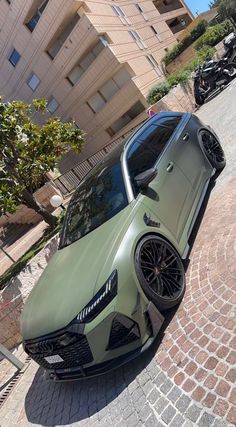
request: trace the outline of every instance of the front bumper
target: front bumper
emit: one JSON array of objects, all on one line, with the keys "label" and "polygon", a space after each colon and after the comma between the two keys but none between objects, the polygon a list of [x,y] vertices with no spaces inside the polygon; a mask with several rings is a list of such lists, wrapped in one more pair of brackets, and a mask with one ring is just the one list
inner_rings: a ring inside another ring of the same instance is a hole
[{"label": "front bumper", "polygon": [[144,314],[142,315],[131,317],[115,312],[109,314],[96,328],[86,335],[84,325],[73,322],[64,329],[33,340],[28,340],[24,342],[25,351],[41,366],[46,370],[46,377],[53,380],[62,381],[85,378],[99,375],[109,371],[122,365],[137,356],[150,346],[160,329],[164,319],[163,317],[152,303],[149,303]]}]

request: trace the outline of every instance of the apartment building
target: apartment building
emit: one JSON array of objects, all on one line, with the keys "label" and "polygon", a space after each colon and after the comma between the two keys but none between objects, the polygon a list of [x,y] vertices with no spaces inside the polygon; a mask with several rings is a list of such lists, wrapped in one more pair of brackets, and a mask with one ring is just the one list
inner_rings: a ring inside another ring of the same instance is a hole
[{"label": "apartment building", "polygon": [[86,132],[87,145],[80,156],[69,153],[61,163],[61,170],[65,171],[83,158],[91,155],[107,144],[114,141],[142,121],[146,116],[147,103],[145,98],[150,87],[164,79],[161,62],[166,50],[175,44],[177,37],[192,20],[193,16],[182,0],[83,0],[0,0],[0,93],[5,100],[22,99],[29,102],[34,98],[46,98],[48,102],[49,115],[55,115],[66,121],[74,119],[77,125]]}]

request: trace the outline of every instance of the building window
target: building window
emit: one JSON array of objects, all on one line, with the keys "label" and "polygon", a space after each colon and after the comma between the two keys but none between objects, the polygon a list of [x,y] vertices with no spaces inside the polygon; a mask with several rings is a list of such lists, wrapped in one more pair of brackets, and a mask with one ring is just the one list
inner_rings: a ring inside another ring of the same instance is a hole
[{"label": "building window", "polygon": [[134,119],[140,114],[145,111],[145,108],[141,101],[138,101],[124,114],[118,119],[108,128],[107,127],[106,131],[111,137],[121,130],[124,127],[130,122]]},{"label": "building window", "polygon": [[128,31],[132,38],[136,41],[140,41],[141,39],[140,35],[135,31],[131,30],[129,31]]},{"label": "building window", "polygon": [[28,81],[27,80],[27,85],[34,91],[36,90],[40,83],[40,80],[37,75],[33,73],[30,77]]},{"label": "building window", "polygon": [[129,81],[130,81],[131,77],[127,70],[124,68],[122,68],[97,91],[97,93],[90,98],[87,103],[94,113],[96,113],[104,107],[104,106],[115,94],[117,92]]},{"label": "building window", "polygon": [[9,58],[9,62],[15,67],[19,61],[21,57],[21,56],[18,51],[14,48],[13,49]]},{"label": "building window", "polygon": [[79,14],[77,13],[76,13],[69,23],[62,30],[59,35],[58,34],[52,43],[51,43],[46,52],[47,52],[51,59],[54,59],[57,54],[60,50],[66,40],[77,24],[80,18]]},{"label": "building window", "polygon": [[140,36],[137,31],[131,30],[129,31],[128,32],[135,42],[136,42],[140,49],[144,49],[148,47],[146,45]]},{"label": "building window", "polygon": [[152,54],[148,55],[146,57],[151,66],[155,69],[156,72],[159,77],[162,77],[163,74],[158,63],[155,58],[154,58]]},{"label": "building window", "polygon": [[52,114],[56,111],[59,106],[58,102],[56,100],[53,96],[48,103],[47,106],[48,111]]},{"label": "building window", "polygon": [[130,22],[126,15],[121,7],[113,5],[111,6],[116,15],[120,18],[121,22],[126,25],[127,24],[131,25],[130,24]]},{"label": "building window", "polygon": [[151,25],[150,27],[154,33],[155,34],[157,34],[157,32],[155,28]]},{"label": "building window", "polygon": [[136,7],[139,11],[141,14],[143,12],[142,7],[138,4],[135,5]]},{"label": "building window", "polygon": [[28,28],[32,33],[40,19],[43,12],[47,5],[48,1],[49,0],[42,0],[33,15],[26,23],[27,28]]},{"label": "building window", "polygon": [[157,31],[154,27],[154,26],[151,25],[150,27],[153,32],[156,36],[160,42],[162,41],[160,36]]},{"label": "building window", "polygon": [[86,71],[96,58],[109,43],[105,36],[101,36],[98,43],[96,44],[94,48],[89,51],[84,57],[83,56],[77,65],[71,70],[67,77],[67,79],[72,86],[74,86],[79,80],[85,71]]},{"label": "building window", "polygon": [[116,15],[120,17],[126,17],[125,13],[124,12],[121,7],[113,5],[111,6]]}]

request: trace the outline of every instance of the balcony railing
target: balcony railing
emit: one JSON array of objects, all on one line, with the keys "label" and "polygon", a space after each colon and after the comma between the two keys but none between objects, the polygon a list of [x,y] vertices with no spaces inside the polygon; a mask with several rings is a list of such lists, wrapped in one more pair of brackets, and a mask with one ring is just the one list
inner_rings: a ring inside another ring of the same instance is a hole
[{"label": "balcony railing", "polygon": [[98,163],[115,147],[123,141],[130,135],[135,131],[140,124],[131,129],[125,134],[121,136],[98,151],[93,155],[81,162],[77,165],[65,173],[54,179],[54,183],[61,192],[64,197],[76,190],[79,184],[88,172]]}]

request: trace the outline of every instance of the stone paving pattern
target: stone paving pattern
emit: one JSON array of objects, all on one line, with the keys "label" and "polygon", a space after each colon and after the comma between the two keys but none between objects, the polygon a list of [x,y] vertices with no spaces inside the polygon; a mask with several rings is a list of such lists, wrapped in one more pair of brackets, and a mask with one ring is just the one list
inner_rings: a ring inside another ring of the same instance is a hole
[{"label": "stone paving pattern", "polygon": [[168,312],[164,326],[154,346],[141,357],[123,367],[101,377],[72,383],[51,383],[45,381],[42,370],[32,362],[1,409],[0,422],[1,427],[48,426],[111,426],[130,427],[134,426],[157,427],[164,426],[183,427],[228,427],[236,424],[236,309],[236,265],[235,261],[236,211],[236,175],[233,166],[236,155],[236,125],[232,101],[236,95],[236,85],[234,84],[200,110],[198,114],[215,128],[221,137],[228,159],[227,167],[219,177],[211,193],[207,208],[194,243],[187,272],[187,288],[183,301],[177,310],[172,310]]}]

